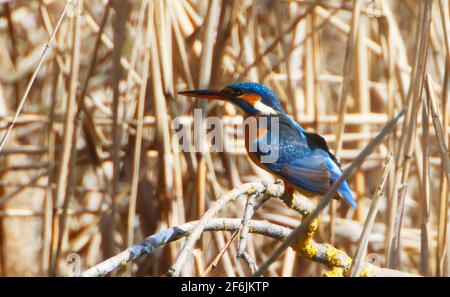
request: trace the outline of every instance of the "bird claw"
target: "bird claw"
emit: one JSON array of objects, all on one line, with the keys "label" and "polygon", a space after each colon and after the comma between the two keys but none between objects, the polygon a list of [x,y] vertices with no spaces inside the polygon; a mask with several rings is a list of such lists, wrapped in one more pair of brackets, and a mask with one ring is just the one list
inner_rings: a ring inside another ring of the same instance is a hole
[{"label": "bird claw", "polygon": [[275,184],[280,185],[284,185],[284,181],[281,179],[277,179],[275,182]]}]

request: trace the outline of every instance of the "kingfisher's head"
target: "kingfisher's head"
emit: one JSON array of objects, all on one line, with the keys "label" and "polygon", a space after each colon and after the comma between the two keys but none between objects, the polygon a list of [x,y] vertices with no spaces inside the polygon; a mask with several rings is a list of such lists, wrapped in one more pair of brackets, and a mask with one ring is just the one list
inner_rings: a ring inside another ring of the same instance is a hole
[{"label": "kingfisher's head", "polygon": [[275,92],[263,85],[255,82],[240,82],[231,84],[219,91],[213,90],[196,90],[179,92],[179,94],[185,96],[209,99],[219,99],[228,101],[242,108],[244,112],[251,116],[262,115],[269,115],[273,114],[284,113],[284,111]]}]

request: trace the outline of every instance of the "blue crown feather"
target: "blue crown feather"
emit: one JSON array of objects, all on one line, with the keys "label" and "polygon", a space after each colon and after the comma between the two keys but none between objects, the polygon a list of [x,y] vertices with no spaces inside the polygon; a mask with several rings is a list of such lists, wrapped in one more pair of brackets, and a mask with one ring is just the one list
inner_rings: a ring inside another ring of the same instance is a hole
[{"label": "blue crown feather", "polygon": [[279,111],[284,112],[279,100],[275,92],[263,85],[259,83],[253,82],[240,82],[234,83],[229,85],[228,87],[246,92],[258,94],[261,98],[263,103],[276,109]]}]

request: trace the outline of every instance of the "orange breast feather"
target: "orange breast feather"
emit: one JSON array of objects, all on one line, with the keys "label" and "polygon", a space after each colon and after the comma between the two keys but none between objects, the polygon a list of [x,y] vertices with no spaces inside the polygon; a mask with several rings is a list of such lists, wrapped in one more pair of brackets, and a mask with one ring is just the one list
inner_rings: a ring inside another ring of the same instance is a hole
[{"label": "orange breast feather", "polygon": [[265,136],[268,131],[266,127],[259,125],[258,117],[253,117],[251,121],[247,121],[248,125],[244,125],[245,133],[245,146],[249,156],[255,164],[264,169],[268,171],[268,168],[264,166],[264,164],[260,162],[260,158],[256,152],[257,148],[257,140]]}]

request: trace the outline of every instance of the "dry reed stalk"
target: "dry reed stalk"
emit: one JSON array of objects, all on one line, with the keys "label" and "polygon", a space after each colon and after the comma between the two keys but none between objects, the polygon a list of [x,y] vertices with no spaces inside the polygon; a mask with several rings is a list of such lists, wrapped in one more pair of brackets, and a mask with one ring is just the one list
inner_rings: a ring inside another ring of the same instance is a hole
[{"label": "dry reed stalk", "polygon": [[[51,36],[52,33],[54,29],[53,28],[49,14],[46,5],[41,3],[39,12],[44,24],[46,30],[48,35]],[[59,52],[56,56],[56,60],[60,69],[62,73],[66,74],[70,73],[69,72],[68,68],[64,62],[62,55]],[[56,44],[58,43],[58,36],[55,36]]]},{"label": "dry reed stalk", "polygon": [[287,34],[294,30],[299,22],[303,20],[311,11],[312,9],[312,5],[309,6],[307,10],[292,22],[280,35],[277,39],[276,39],[268,46],[266,48],[262,53],[257,56],[253,62],[242,71],[237,79],[237,81],[241,81],[253,67],[257,66],[263,59],[266,55],[275,49],[278,44],[281,40],[282,37]]},{"label": "dry reed stalk", "polygon": [[[76,147],[72,142],[75,131],[74,121],[76,114],[77,103],[76,99],[79,76],[80,58],[81,33],[80,24],[80,20],[83,7],[83,0],[78,0],[76,4],[76,10],[73,23],[72,32],[73,32],[72,39],[70,66],[69,83],[69,88],[66,115],[64,126],[64,136],[62,148],[62,152],[58,166],[58,170],[57,185],[55,193],[55,206],[68,208],[69,198],[66,194],[67,188],[69,185],[67,182],[71,173],[74,168],[70,166],[71,155]],[[55,244],[52,249],[52,255],[50,271],[50,275],[56,275],[58,272],[57,262],[61,254],[63,235],[67,226],[66,221],[67,217],[63,214],[59,219],[57,236],[54,240]]]},{"label": "dry reed stalk", "polygon": [[[163,5],[163,2],[155,2],[154,17],[154,31],[151,38],[151,44],[155,45],[151,47],[151,85],[153,93],[154,107],[156,122],[156,139],[159,151],[161,155],[159,166],[163,174],[160,178],[163,182],[164,187],[159,189],[163,194],[166,211],[167,224],[171,225],[179,220],[178,213],[178,202],[172,198],[174,194],[174,175],[173,168],[174,160],[171,148],[170,142],[169,119],[167,109],[162,69],[164,65],[161,65],[162,57],[158,49],[164,45],[158,46],[158,42],[165,39],[159,37],[162,33],[160,28],[166,24],[162,22],[166,17],[157,14],[165,14]],[[170,258],[175,259],[178,252],[177,245],[170,248]]]},{"label": "dry reed stalk", "polygon": [[122,125],[123,111],[120,110],[120,98],[119,84],[122,78],[123,74],[121,62],[122,53],[126,34],[125,30],[131,3],[128,0],[124,1],[119,1],[117,0],[113,2],[114,9],[116,13],[113,25],[114,35],[113,42],[112,63],[113,61],[112,72],[112,83],[113,101],[112,106],[113,114],[112,137],[113,140],[112,155],[113,170],[111,182],[111,191],[110,195],[111,203],[111,212],[109,220],[109,228],[108,233],[110,234],[107,239],[105,247],[106,255],[109,256],[115,253],[115,249],[114,234],[116,230],[116,215],[117,209],[116,202],[118,189],[120,180],[119,176],[120,172],[120,158],[119,153],[122,136]]},{"label": "dry reed stalk", "polygon": [[[342,77],[343,77],[340,96],[338,103],[338,115],[335,136],[336,138],[334,142],[334,155],[338,158],[340,158],[340,153],[342,146],[342,136],[345,128],[344,124],[347,105],[347,98],[350,92],[350,85],[352,81],[351,73],[353,66],[353,54],[357,46],[357,42],[359,38],[360,13],[362,1],[360,0],[354,0],[353,2],[351,26],[351,30],[349,31],[344,60],[344,67]],[[333,200],[330,205],[329,239],[332,244],[334,241],[334,224],[336,213],[336,206]]]},{"label": "dry reed stalk", "polygon": [[[198,83],[200,89],[209,87],[210,82],[213,69],[212,68],[212,62],[214,50],[215,35],[215,31],[218,24],[218,17],[221,10],[219,1],[213,0],[208,5],[207,13],[205,17],[204,33],[202,39],[202,49],[200,63]],[[197,212],[196,214],[199,219],[205,212],[206,206],[206,178],[207,168],[205,152],[204,151],[206,147],[201,143],[200,153],[197,154],[197,172],[196,187],[198,200],[197,201]],[[202,113],[205,113],[207,104],[205,101],[197,101],[196,106],[200,108]],[[202,130],[193,132],[197,134],[195,139],[203,139]],[[200,123],[201,127],[203,127],[205,123]]]},{"label": "dry reed stalk", "polygon": [[347,41],[346,51],[344,59],[343,80],[341,90],[341,92],[338,103],[338,119],[336,129],[336,139],[334,147],[334,153],[338,158],[342,145],[341,139],[344,131],[344,119],[347,107],[347,100],[350,90],[350,84],[352,81],[351,76],[351,72],[353,65],[353,57],[355,50],[357,46],[357,42],[359,33],[360,15],[360,11],[362,3],[362,0],[353,0],[352,20],[352,24]]},{"label": "dry reed stalk", "polygon": [[195,274],[197,275],[201,275],[203,274],[205,269],[203,260],[204,256],[202,250],[200,249],[194,249],[192,252],[194,260],[195,270]]},{"label": "dry reed stalk", "polygon": [[[384,22],[385,26],[382,42],[383,48],[383,57],[386,65],[387,93],[388,98],[387,111],[389,118],[393,118],[394,116],[396,102],[395,85],[396,52],[393,44],[396,37],[395,32],[391,27],[389,22],[391,19],[387,17],[386,21]],[[395,166],[391,166],[391,173],[388,182],[387,192],[390,193],[394,191],[395,187]],[[388,147],[389,151],[394,152],[397,138],[396,133],[392,133],[388,140]],[[386,227],[388,231],[393,229],[392,211],[388,210],[385,219]],[[386,204],[389,208],[393,205],[392,201],[392,195],[388,194],[386,198]],[[382,9],[385,11],[390,11],[383,4]]]},{"label": "dry reed stalk", "polygon": [[[6,14],[6,18],[8,26],[8,34],[10,38],[12,50],[11,51],[11,60],[13,68],[16,69],[17,65],[17,52],[16,30],[13,21],[12,21],[10,4],[6,2],[4,6]],[[19,104],[19,86],[18,82],[14,82],[14,96],[16,104]]]},{"label": "dry reed stalk", "polygon": [[[331,19],[338,11],[336,8],[334,11],[328,12],[328,17],[323,20],[322,21],[317,23],[312,32],[317,32],[324,28],[328,23]],[[276,61],[270,65],[263,75],[261,76],[263,81],[264,80],[272,73],[272,69],[279,67],[283,60],[279,57],[277,57]],[[310,32],[309,34],[305,35],[303,39],[300,40],[293,45],[291,47],[291,51],[293,51],[303,45],[303,44],[306,40],[311,34]],[[269,61],[267,61],[267,57],[262,57],[261,60],[266,61],[269,63]],[[311,121],[315,122],[313,117]],[[276,90],[279,91],[283,89],[281,89]],[[310,117],[314,115],[309,115]],[[298,19],[301,20],[301,18]]]},{"label": "dry reed stalk", "polygon": [[[368,34],[367,29],[369,26],[369,22],[362,18],[360,21],[357,39],[356,54],[356,60],[354,64],[355,80],[353,86],[353,93],[357,99],[356,102],[357,111],[363,114],[369,113],[371,109],[371,101],[369,85],[369,73],[372,69],[369,65],[370,57],[367,49],[364,45]],[[358,196],[362,197],[366,192],[366,183],[364,171],[359,170],[355,175],[354,191],[358,194],[356,198],[358,202]],[[362,123],[359,127],[358,131],[362,133],[366,133],[370,132],[370,126],[366,125]],[[362,212],[362,208],[357,208],[355,216],[355,220],[362,220],[363,213]],[[362,149],[366,142],[362,139],[357,144],[358,149]]]},{"label": "dry reed stalk", "polygon": [[45,46],[45,47],[40,57],[36,67],[32,75],[23,95],[19,103],[15,113],[12,119],[2,137],[0,143],[0,151],[2,151],[5,144],[13,128],[14,127],[23,108],[29,93],[40,70],[45,61],[56,35],[66,15],[67,11],[73,0],[66,1],[66,3],[56,26]]},{"label": "dry reed stalk", "polygon": [[[406,184],[409,173],[410,163],[414,147],[416,126],[421,98],[422,84],[424,76],[429,39],[431,16],[432,1],[426,1],[419,4],[423,6],[420,20],[417,24],[417,30],[416,34],[417,44],[413,70],[411,74],[410,86],[408,92],[407,107],[405,119],[402,129],[403,132],[400,139],[396,159],[396,171],[393,195],[389,205],[390,213],[389,229],[387,231],[387,235],[388,241],[386,249],[387,254],[386,261],[389,267],[398,267],[399,263],[400,241],[400,236],[403,214],[403,206],[406,195]],[[403,153],[403,158],[400,157]]]},{"label": "dry reed stalk", "polygon": [[47,132],[48,154],[49,165],[48,168],[48,176],[47,193],[45,203],[44,225],[42,255],[42,273],[48,275],[50,271],[49,271],[51,255],[52,225],[53,221],[55,218],[53,215],[55,202],[54,189],[52,186],[55,182],[55,158],[56,136],[54,130],[54,117],[56,105],[56,100],[58,92],[58,86],[61,76],[60,68],[54,62],[54,74],[51,93],[51,107],[49,111],[49,119],[50,119]]},{"label": "dry reed stalk", "polygon": [[[150,37],[153,33],[153,25],[152,18],[149,16],[153,15],[153,2],[148,3],[147,16],[147,21],[145,33],[145,37],[143,41],[145,45],[145,51],[142,74],[143,82],[140,87],[136,117],[138,122],[134,146],[133,161],[133,171],[131,181],[131,189],[128,212],[127,229],[127,246],[132,246],[134,238],[134,233],[136,205],[140,172],[142,142],[143,124],[145,101],[147,93],[147,81],[149,76],[150,50]],[[147,3],[145,0],[145,4],[142,5],[142,9],[145,10]]]},{"label": "dry reed stalk", "polygon": [[393,157],[390,153],[383,166],[382,173],[379,179],[377,187],[374,193],[367,217],[365,221],[364,226],[359,239],[358,246],[356,250],[355,255],[352,262],[352,266],[350,272],[350,276],[354,277],[359,275],[363,263],[363,259],[366,253],[370,234],[372,230],[381,200],[385,195],[384,190],[384,186],[391,167]]},{"label": "dry reed stalk", "polygon": [[172,19],[172,27],[174,34],[174,36],[179,54],[182,65],[182,69],[184,73],[185,79],[190,90],[194,88],[194,84],[190,67],[185,41],[183,40],[183,36],[181,32],[181,29],[183,24],[180,25],[179,21],[176,17],[175,13],[171,13]]},{"label": "dry reed stalk", "polygon": [[[101,43],[101,35],[103,34],[113,3],[112,5],[113,0],[108,0],[105,6],[104,12],[99,29],[97,34],[95,43],[88,70],[87,76],[81,90],[78,100],[78,110],[76,116],[76,122],[81,121],[84,134],[86,138],[86,143],[96,164],[100,164],[100,160],[103,154],[102,148],[98,144],[95,125],[92,121],[92,117],[90,112],[86,106],[85,99],[87,97],[89,85],[94,73],[98,58],[98,54]],[[75,144],[78,138],[78,133],[75,133]],[[81,116],[83,112],[85,117]]]},{"label": "dry reed stalk", "polygon": [[431,207],[430,198],[430,169],[429,158],[430,154],[429,131],[429,109],[430,111],[429,99],[427,104],[423,104],[422,111],[422,132],[423,155],[422,164],[423,170],[422,175],[423,183],[422,181],[423,197],[421,204],[422,211],[421,220],[421,275],[428,276],[430,272],[429,270],[430,240],[430,205]]},{"label": "dry reed stalk", "polygon": [[[214,0],[208,3],[206,14],[205,16],[201,41],[202,45],[198,71],[198,86],[200,89],[210,87],[213,72],[216,71],[214,67],[214,57],[214,53],[217,52],[217,44],[214,43],[220,20],[220,16],[223,6],[220,5],[220,1]],[[196,195],[197,199],[196,204],[196,218],[202,217],[205,212],[207,203],[207,183],[208,161],[210,158],[210,154],[204,141],[203,129],[198,129],[194,131],[194,139],[200,140],[200,143],[195,143],[196,161]],[[200,110],[202,114],[206,114],[207,108],[207,102],[203,100],[197,100],[193,108]],[[204,128],[205,124],[203,121],[199,127]],[[212,175],[214,170],[209,170]]]},{"label": "dry reed stalk", "polygon": [[439,1],[439,8],[441,19],[443,31],[445,48],[446,52],[447,55],[446,60],[450,60],[450,7],[448,1],[440,0]]},{"label": "dry reed stalk", "polygon": [[[443,256],[441,262],[439,266],[441,271],[444,272],[441,274],[448,276],[450,275],[449,262],[450,264],[450,253],[449,249],[450,245],[448,244],[450,235],[448,231],[449,217],[448,215],[449,213],[448,207],[450,204],[449,198],[446,191],[447,181],[445,179],[445,188],[443,184],[440,199],[446,201],[446,203],[441,202],[441,205],[445,205],[445,215],[443,215],[444,227],[443,231],[444,235],[444,243],[442,247],[443,252]],[[443,102],[442,106],[443,110],[442,117],[443,115],[443,123],[444,127],[443,132],[447,136],[449,131],[448,124],[449,119],[448,116],[448,102],[450,85],[449,81],[450,73],[450,58],[447,57],[446,63],[447,67],[445,68],[444,79],[444,87],[442,91],[442,96]],[[446,144],[448,147],[448,137],[445,137]],[[442,173],[443,171],[441,167]]]},{"label": "dry reed stalk", "polygon": [[[426,83],[427,100],[431,101],[430,102],[430,112],[432,119],[435,132],[441,154],[442,162],[442,171],[447,181],[447,186],[450,182],[450,160],[448,154],[447,139],[444,135],[444,129],[442,126],[441,120],[439,119],[440,115],[437,102],[436,95],[434,89],[433,83],[431,78],[427,76]],[[446,231],[447,225],[447,218],[443,218],[443,222],[438,221],[439,224],[444,224],[443,231],[438,230],[438,244],[440,243],[442,245],[437,247],[438,258],[437,269],[437,274],[442,276],[443,270],[442,268],[446,251],[445,246],[447,243],[447,237],[448,235]],[[442,200],[444,199],[440,198],[440,203],[445,203],[446,198],[443,202]]]},{"label": "dry reed stalk", "polygon": [[[120,60],[121,65],[123,66],[125,70],[130,71],[134,81],[138,85],[142,83],[142,79],[137,73],[134,69],[131,69],[130,62],[126,59],[123,57],[121,57]],[[92,16],[88,9],[87,12],[89,12],[85,15],[86,19],[86,23],[87,23],[94,33],[98,33],[100,27]],[[104,33],[102,33],[101,38],[102,42],[109,50],[113,50],[114,45],[113,42],[109,36]]]},{"label": "dry reed stalk", "polygon": [[[349,34],[352,28],[351,25],[350,25],[346,23],[337,16],[332,13],[332,12],[337,10],[331,10],[331,12],[323,8],[322,8],[321,5],[317,6],[317,13],[324,18],[330,19],[329,20],[330,24],[334,26],[340,31],[345,34]],[[365,41],[365,45],[369,49],[375,54],[377,55],[381,54],[382,51],[380,45],[371,39],[367,37],[366,37]],[[353,5],[352,7],[352,13],[353,11]],[[362,12],[360,8],[360,13]]]},{"label": "dry reed stalk", "polygon": [[[167,3],[163,6],[159,6],[160,12],[157,16],[156,22],[157,24],[161,23],[161,30],[157,31],[159,40],[159,44],[162,55],[160,55],[161,65],[165,65],[163,73],[164,92],[166,96],[169,105],[167,110],[172,112],[173,116],[178,116],[178,109],[174,103],[174,89],[173,85],[174,75],[172,68],[173,63],[172,58],[168,53],[172,51],[172,40],[170,37],[170,28],[173,27],[172,22],[171,14],[173,14],[173,6]],[[178,143],[173,142],[168,144],[173,146],[173,182],[175,201],[173,204],[173,214],[174,218],[171,221],[185,222],[185,211],[183,198],[184,194],[183,186],[183,182],[180,147]]]},{"label": "dry reed stalk", "polygon": [[[441,163],[440,174],[440,181],[441,183],[439,205],[438,222],[438,234],[436,254],[437,257],[436,262],[436,276],[443,276],[445,273],[445,265],[450,263],[450,253],[446,251],[448,244],[448,207],[449,203],[447,189],[448,185],[445,176],[445,170]],[[443,79],[444,85],[442,95],[443,99],[442,108],[443,126],[444,140],[448,148],[449,117],[448,114],[448,98],[450,70],[450,58],[446,58],[446,66]]]}]

